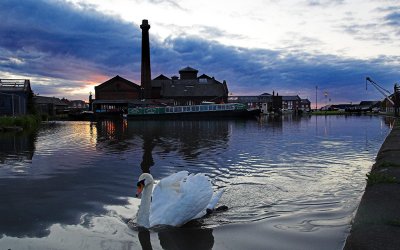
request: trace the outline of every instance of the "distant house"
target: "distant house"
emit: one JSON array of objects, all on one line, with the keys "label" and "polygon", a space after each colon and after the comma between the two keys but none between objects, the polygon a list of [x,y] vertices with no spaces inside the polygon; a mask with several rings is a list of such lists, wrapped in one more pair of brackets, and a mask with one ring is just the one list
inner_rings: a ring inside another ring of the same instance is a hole
[{"label": "distant house", "polygon": [[[380,107],[382,112],[395,114],[395,106],[392,102],[396,103],[395,102],[395,95],[393,94],[384,99],[381,103],[381,107]],[[388,100],[390,99],[391,101]]]},{"label": "distant house", "polygon": [[71,110],[72,109],[76,109],[80,110],[89,108],[88,107],[88,105],[85,101],[81,100],[68,100],[67,104],[69,109]]},{"label": "distant house", "polygon": [[298,95],[294,96],[283,96],[282,99],[282,109],[285,110],[290,111],[294,111],[301,110],[301,104],[302,100],[301,99]]},{"label": "distant house", "polygon": [[28,113],[28,107],[32,100],[33,93],[31,89],[30,82],[29,80],[13,79],[0,79],[0,115],[24,115]]},{"label": "distant house", "polygon": [[311,104],[310,100],[306,99],[301,99],[300,108],[300,110],[307,112],[311,111]]},{"label": "distant house", "polygon": [[260,99],[260,96],[229,96],[228,99],[228,103],[241,103],[247,105],[248,108],[260,108],[263,102],[264,101]]},{"label": "distant house", "polygon": [[67,113],[68,111],[68,104],[63,101],[60,99],[55,97],[39,96],[34,96],[34,101],[36,108],[37,112],[43,114],[47,114],[51,116]]},{"label": "distant house", "polygon": [[358,104],[358,108],[362,111],[372,111],[373,108],[379,108],[381,104],[381,102],[379,101],[361,101],[359,105]]},{"label": "distant house", "polygon": [[231,103],[241,103],[246,105],[250,108],[260,108],[263,114],[264,113],[265,114],[273,112],[280,112],[282,108],[282,96],[279,96],[274,94],[272,95],[268,93],[264,93],[258,96],[229,96],[228,98],[228,102]]},{"label": "distant house", "polygon": [[355,110],[356,109],[358,105],[354,104],[345,104],[341,103],[343,104],[337,104],[331,105],[332,110],[343,111]]}]

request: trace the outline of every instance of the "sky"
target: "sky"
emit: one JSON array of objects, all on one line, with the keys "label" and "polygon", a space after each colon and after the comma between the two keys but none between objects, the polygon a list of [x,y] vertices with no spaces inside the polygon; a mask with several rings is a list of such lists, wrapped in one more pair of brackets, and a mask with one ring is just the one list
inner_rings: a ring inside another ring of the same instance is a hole
[{"label": "sky", "polygon": [[371,85],[366,86],[365,78],[369,76],[376,82],[392,92],[394,83],[400,83],[400,0],[264,0],[238,1],[206,0],[200,1],[186,0],[0,0],[0,79],[30,79],[34,94],[63,98],[88,100],[89,91],[94,93],[94,87],[115,76],[119,75],[140,85],[141,39],[140,23],[146,18],[150,25],[150,42],[152,79],[161,74],[168,76],[178,75],[179,69],[190,66],[221,81],[226,80],[231,95],[256,95],[275,92],[281,95],[298,95],[302,98],[308,98],[314,107],[317,98],[318,106],[335,103],[355,103],[365,100],[379,100],[385,98]]}]

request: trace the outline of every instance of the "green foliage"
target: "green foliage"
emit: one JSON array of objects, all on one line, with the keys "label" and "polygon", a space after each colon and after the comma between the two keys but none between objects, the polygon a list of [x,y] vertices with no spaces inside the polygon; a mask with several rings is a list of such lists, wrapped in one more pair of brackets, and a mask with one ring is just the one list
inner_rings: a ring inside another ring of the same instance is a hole
[{"label": "green foliage", "polygon": [[397,177],[390,176],[386,174],[378,173],[370,173],[366,175],[367,177],[367,185],[369,185],[369,186],[381,183],[399,183],[396,178]]},{"label": "green foliage", "polygon": [[41,117],[36,115],[25,115],[27,116],[9,117],[0,117],[0,127],[5,127],[18,126],[27,129],[32,129],[38,127],[41,121]]},{"label": "green foliage", "polygon": [[392,226],[400,227],[400,220],[396,219],[394,220],[389,221],[386,223]]}]

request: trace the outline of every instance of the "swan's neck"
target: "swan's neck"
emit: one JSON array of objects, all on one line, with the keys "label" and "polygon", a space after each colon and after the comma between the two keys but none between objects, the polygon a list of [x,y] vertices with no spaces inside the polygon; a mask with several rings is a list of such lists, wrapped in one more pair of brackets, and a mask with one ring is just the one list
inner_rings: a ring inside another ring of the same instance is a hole
[{"label": "swan's neck", "polygon": [[144,187],[144,189],[142,193],[141,201],[137,216],[137,223],[138,225],[143,227],[148,228],[150,227],[149,219],[150,213],[151,199],[153,187],[152,183]]}]

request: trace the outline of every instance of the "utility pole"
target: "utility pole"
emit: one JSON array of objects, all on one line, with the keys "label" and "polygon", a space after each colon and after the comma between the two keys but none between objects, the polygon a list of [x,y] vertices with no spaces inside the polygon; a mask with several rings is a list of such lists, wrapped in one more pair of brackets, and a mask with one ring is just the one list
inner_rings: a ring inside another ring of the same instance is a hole
[{"label": "utility pole", "polygon": [[314,87],[316,88],[316,98],[315,101],[316,99],[315,104],[315,110],[317,110],[317,96],[318,86]]},{"label": "utility pole", "polygon": [[394,85],[394,95],[393,93],[394,99],[394,105],[395,117],[398,117],[399,115],[400,99],[400,88],[396,82]]}]

